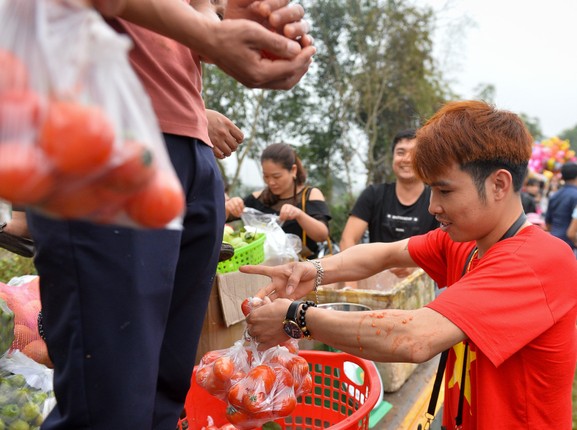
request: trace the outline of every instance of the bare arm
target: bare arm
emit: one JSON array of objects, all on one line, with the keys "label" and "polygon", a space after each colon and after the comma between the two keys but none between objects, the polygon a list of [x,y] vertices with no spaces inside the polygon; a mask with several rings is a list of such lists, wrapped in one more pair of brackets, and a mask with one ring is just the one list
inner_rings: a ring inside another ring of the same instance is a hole
[{"label": "bare arm", "polygon": [[341,236],[341,240],[339,245],[341,250],[342,251],[355,245],[358,244],[362,236],[368,227],[368,223],[365,221],[351,214],[347,220],[345,227]]},{"label": "bare arm", "polygon": [[[440,314],[428,308],[413,310],[379,310],[359,312],[345,312],[309,307],[306,313],[306,325],[313,338],[340,350],[372,360],[383,362],[411,362],[420,363],[428,360],[449,347],[466,338],[465,334],[449,320]],[[252,336],[258,340],[260,349],[266,349],[286,340],[287,336],[282,330],[282,322],[291,301],[285,300],[278,300],[253,310],[247,317],[248,329]]]},{"label": "bare arm", "polygon": [[[357,245],[335,255],[322,259],[321,263],[324,271],[323,284],[328,284],[340,281],[354,281],[366,278],[391,267],[410,267],[416,265],[408,251],[408,244],[409,238],[401,241],[389,243],[374,243]],[[244,266],[240,268],[240,272],[266,275],[272,279],[271,283],[259,291],[256,296],[262,298],[267,296],[272,300],[284,297],[295,299],[303,297],[312,290],[317,272],[314,266],[309,262],[301,262],[272,267],[260,265],[256,266]]]}]

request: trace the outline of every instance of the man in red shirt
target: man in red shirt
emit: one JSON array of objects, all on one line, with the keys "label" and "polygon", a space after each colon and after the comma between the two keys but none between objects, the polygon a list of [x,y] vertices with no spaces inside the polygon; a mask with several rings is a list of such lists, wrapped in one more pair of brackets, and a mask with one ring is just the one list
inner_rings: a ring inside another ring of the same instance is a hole
[{"label": "man in red shirt", "polygon": [[268,275],[273,281],[258,293],[260,298],[269,297],[273,302],[253,310],[247,318],[249,334],[265,349],[286,339],[282,321],[293,317],[286,313],[292,299],[299,299],[322,283],[362,279],[390,267],[420,266],[441,286],[447,286],[446,290],[425,307],[415,310],[382,310],[363,312],[340,312],[317,308],[310,303],[296,305],[302,331],[335,348],[376,361],[391,362],[423,362],[449,349],[445,378],[444,427],[470,430],[519,429],[572,429],[572,387],[577,355],[576,319],[577,313],[577,263],[570,249],[561,241],[525,220],[519,193],[526,175],[533,140],[520,118],[478,100],[448,103],[418,131],[413,161],[417,175],[432,188],[429,210],[439,220],[440,228],[426,234],[391,243],[361,244],[326,259],[276,267],[246,266],[240,271]]}]

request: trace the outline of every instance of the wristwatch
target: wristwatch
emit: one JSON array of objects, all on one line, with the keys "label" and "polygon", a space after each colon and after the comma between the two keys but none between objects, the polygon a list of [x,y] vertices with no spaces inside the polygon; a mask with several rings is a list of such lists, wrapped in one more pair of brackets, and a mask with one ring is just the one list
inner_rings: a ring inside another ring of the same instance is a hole
[{"label": "wristwatch", "polygon": [[304,335],[302,330],[297,322],[297,316],[299,307],[303,302],[298,300],[294,300],[290,305],[287,311],[286,317],[283,323],[283,329],[288,336],[295,339],[301,339]]}]

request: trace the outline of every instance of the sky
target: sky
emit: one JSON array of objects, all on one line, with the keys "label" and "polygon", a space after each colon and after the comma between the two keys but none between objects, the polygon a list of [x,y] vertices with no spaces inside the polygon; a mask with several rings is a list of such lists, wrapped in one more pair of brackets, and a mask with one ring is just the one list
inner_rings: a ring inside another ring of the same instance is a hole
[{"label": "sky", "polygon": [[473,98],[477,93],[474,89],[480,84],[491,84],[495,86],[495,105],[499,108],[506,109],[538,119],[545,137],[558,136],[562,131],[577,126],[577,0],[548,0],[544,3],[532,1],[512,0],[415,0],[417,4],[432,6],[439,18],[435,39],[434,55],[453,89],[464,98]]}]

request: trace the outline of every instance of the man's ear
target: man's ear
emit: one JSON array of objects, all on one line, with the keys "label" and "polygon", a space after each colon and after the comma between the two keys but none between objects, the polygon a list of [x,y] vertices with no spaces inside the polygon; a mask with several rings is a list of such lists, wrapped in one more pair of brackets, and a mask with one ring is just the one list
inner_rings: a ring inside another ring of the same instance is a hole
[{"label": "man's ear", "polygon": [[491,189],[495,200],[501,200],[513,192],[513,181],[510,172],[505,169],[499,169],[490,176],[491,184]]}]

